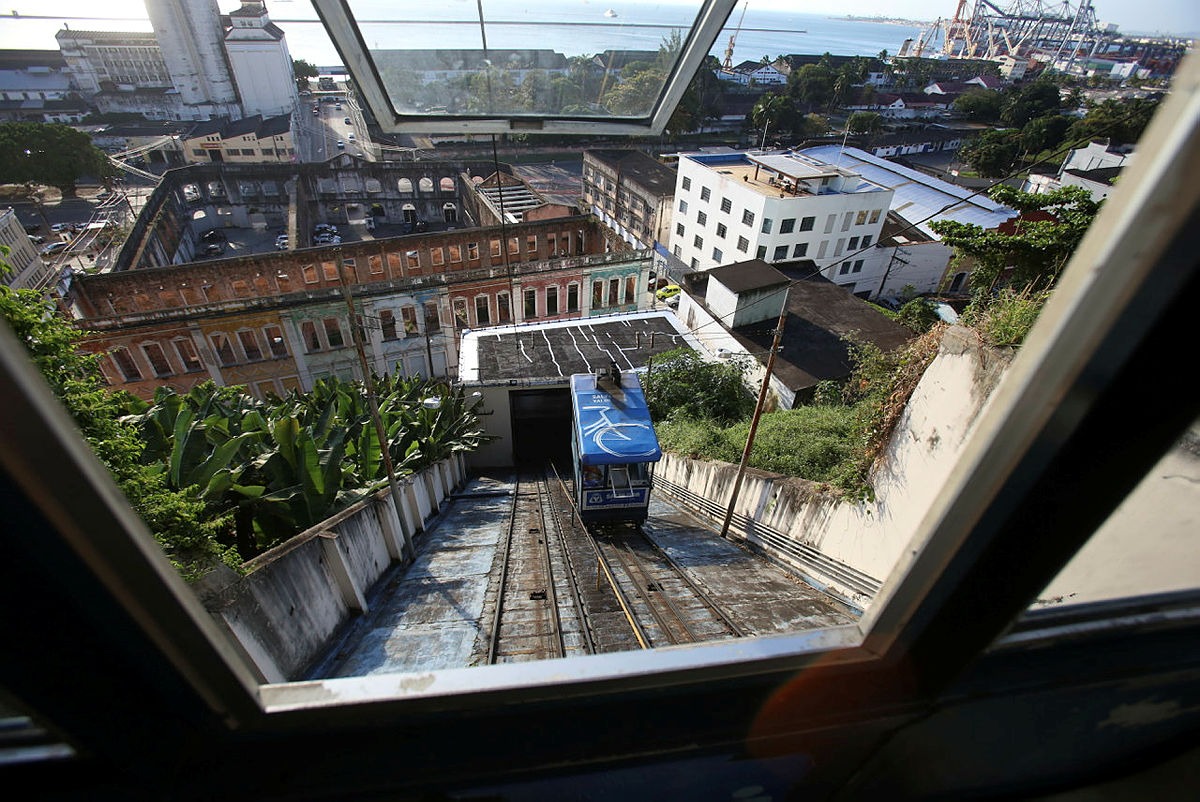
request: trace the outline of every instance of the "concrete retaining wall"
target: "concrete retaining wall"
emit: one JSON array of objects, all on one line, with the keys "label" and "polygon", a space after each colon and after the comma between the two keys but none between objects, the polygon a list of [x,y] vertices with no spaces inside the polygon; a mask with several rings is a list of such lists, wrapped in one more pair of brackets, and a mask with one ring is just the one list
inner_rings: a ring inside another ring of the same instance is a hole
[{"label": "concrete retaining wall", "polygon": [[265,683],[299,680],[325,653],[342,628],[356,615],[366,612],[371,589],[393,564],[411,559],[413,538],[424,529],[453,489],[462,485],[465,478],[465,461],[459,455],[397,482],[396,497],[386,488],[246,564],[248,573],[209,598],[208,606],[214,618],[228,629],[246,659]]},{"label": "concrete retaining wall", "polygon": [[[943,338],[939,353],[925,373],[893,433],[888,449],[872,470],[873,501],[850,503],[822,490],[818,484],[748,469],[735,506],[729,534],[795,569],[806,580],[860,610],[865,610],[911,543],[918,524],[951,471],[968,434],[1009,359],[981,346],[970,329],[951,327]],[[686,504],[719,527],[723,522],[737,472],[737,465],[699,461],[667,453],[656,470],[656,488]]]}]

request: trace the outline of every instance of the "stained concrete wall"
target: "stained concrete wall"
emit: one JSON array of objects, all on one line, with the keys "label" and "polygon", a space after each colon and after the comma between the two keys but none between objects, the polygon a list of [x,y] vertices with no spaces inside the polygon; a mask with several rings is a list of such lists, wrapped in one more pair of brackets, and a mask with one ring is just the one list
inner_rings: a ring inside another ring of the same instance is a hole
[{"label": "stained concrete wall", "polygon": [[430,500],[431,493],[440,505],[452,489],[461,486],[465,478],[465,462],[458,455],[398,482],[397,498],[392,500],[390,489],[384,489],[246,564],[249,573],[208,598],[206,602],[212,615],[231,633],[246,659],[266,683],[301,679],[312,665],[321,659],[342,628],[356,615],[366,611],[371,589],[394,563],[411,559],[412,539],[439,510]]},{"label": "stained concrete wall", "polygon": [[[1008,356],[982,347],[969,329],[955,327],[946,331],[939,353],[923,376],[896,427],[887,450],[873,469],[871,479],[875,500],[853,503],[841,500],[813,483],[750,469],[743,479],[729,533],[796,569],[806,580],[864,611],[909,544],[921,518],[950,474],[967,436],[1008,361]],[[737,472],[737,465],[698,461],[667,453],[656,471],[656,487],[688,504],[717,525],[722,524]]]}]

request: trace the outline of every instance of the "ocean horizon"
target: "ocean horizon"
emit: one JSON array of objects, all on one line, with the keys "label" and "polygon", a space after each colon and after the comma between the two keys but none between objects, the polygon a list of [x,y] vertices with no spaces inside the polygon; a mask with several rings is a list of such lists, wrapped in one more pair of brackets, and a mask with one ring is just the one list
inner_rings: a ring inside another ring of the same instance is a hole
[{"label": "ocean horizon", "polygon": [[[568,56],[596,54],[607,49],[654,50],[673,29],[684,28],[691,22],[680,16],[681,6],[651,6],[607,0],[584,0],[570,5],[542,0],[527,0],[519,17],[489,19],[488,46],[493,49],[550,49]],[[773,11],[758,11],[750,6],[736,36],[733,63],[791,53],[875,56],[882,50],[895,55],[905,38],[918,38],[921,27],[879,21]],[[398,22],[366,22],[396,16],[395,4],[384,0],[351,3],[369,49],[480,49],[477,21],[465,13],[465,4],[452,1],[439,8],[437,21],[428,21],[430,15],[422,10],[423,19]],[[58,49],[54,34],[66,25],[78,31],[151,31],[149,20],[130,17],[57,17],[5,17],[0,25],[0,49]],[[268,4],[272,20],[284,31],[290,54],[320,67],[338,67],[343,62],[308,3],[276,1]],[[721,60],[741,14],[739,6],[709,52]],[[538,22],[542,13],[553,11],[553,23]],[[604,16],[610,8],[615,16]]]}]

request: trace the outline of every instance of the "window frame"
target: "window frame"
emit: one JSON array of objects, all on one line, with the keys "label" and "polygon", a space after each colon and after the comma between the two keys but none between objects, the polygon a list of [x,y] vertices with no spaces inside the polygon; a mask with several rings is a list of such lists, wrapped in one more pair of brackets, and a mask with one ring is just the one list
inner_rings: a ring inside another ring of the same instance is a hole
[{"label": "window frame", "polygon": [[[982,666],[984,674],[1013,655],[1044,660],[1119,641],[1127,649],[1148,641],[1195,642],[1197,594],[1179,596],[1175,615],[1166,602],[1045,611],[1022,618],[1030,599],[1051,580],[1197,415],[1173,347],[1190,333],[1200,236],[1200,190],[1176,164],[1182,153],[1197,153],[1197,126],[1177,135],[1161,108],[1139,148],[1148,157],[1131,165],[1064,272],[1055,293],[968,437],[959,466],[922,519],[916,535],[925,543],[885,583],[886,600],[853,625],[739,642],[482,668],[288,683],[265,682],[242,658],[195,594],[167,563],[7,329],[0,329],[0,405],[23,426],[0,429],[0,471],[12,520],[44,531],[45,537],[16,538],[0,584],[7,599],[20,598],[42,585],[71,591],[40,594],[41,616],[3,622],[7,643],[39,645],[24,652],[37,670],[4,669],[5,690],[38,702],[39,711],[102,762],[138,754],[149,776],[179,769],[159,760],[184,754],[197,737],[232,760],[248,734],[290,768],[302,768],[339,736],[404,755],[417,745],[440,772],[462,760],[462,720],[469,717],[477,732],[525,722],[543,737],[542,761],[628,764],[634,757],[627,741],[549,737],[589,730],[588,724],[639,716],[662,723],[655,746],[699,750],[756,721],[767,700],[780,702],[789,715],[759,741],[800,754],[796,743],[836,721],[876,724],[888,731],[938,715],[937,700],[961,690],[964,671]],[[77,671],[79,646],[101,643],[112,653],[85,672]],[[186,736],[145,712],[162,710],[186,727]],[[262,770],[257,760],[222,767],[239,775]],[[1178,112],[1189,99],[1169,95],[1163,108]],[[1130,408],[1139,410],[1139,426],[1128,426]],[[337,783],[314,770],[313,782]],[[847,682],[870,692],[846,694]],[[709,727],[677,732],[701,720]],[[586,717],[601,707],[604,719]]]}]

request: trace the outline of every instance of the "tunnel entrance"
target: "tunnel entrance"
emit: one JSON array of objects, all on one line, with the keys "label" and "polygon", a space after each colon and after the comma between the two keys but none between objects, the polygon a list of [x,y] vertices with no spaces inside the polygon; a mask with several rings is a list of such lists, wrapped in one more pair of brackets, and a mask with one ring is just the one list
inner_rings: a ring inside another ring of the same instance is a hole
[{"label": "tunnel entrance", "polygon": [[571,410],[570,394],[568,388],[512,391],[510,395],[513,439],[513,455],[516,463],[542,463],[552,458],[560,467],[570,464]]}]

